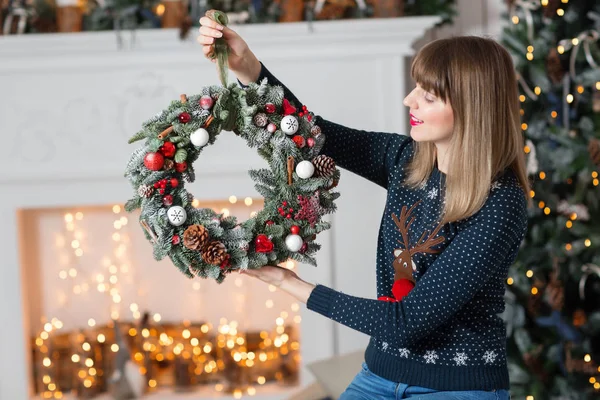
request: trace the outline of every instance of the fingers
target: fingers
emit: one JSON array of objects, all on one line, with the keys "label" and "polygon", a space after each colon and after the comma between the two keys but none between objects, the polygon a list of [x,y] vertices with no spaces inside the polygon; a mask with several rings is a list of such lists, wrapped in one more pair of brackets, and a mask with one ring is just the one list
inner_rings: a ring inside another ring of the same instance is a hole
[{"label": "fingers", "polygon": [[223,37],[223,32],[220,30],[204,26],[200,26],[199,31],[200,35],[203,36],[210,38],[218,38]]},{"label": "fingers", "polygon": [[197,41],[201,44],[206,45],[211,45],[214,43],[215,39],[215,38],[202,35],[200,35],[197,37]]},{"label": "fingers", "polygon": [[204,44],[201,36],[200,35],[197,39],[202,45],[203,43],[202,49],[204,56],[214,62],[217,60],[213,58],[214,52],[214,46],[211,44]]},{"label": "fingers", "polygon": [[213,20],[205,16],[203,16],[199,21],[201,26],[210,28],[218,30],[223,30],[224,27]]}]

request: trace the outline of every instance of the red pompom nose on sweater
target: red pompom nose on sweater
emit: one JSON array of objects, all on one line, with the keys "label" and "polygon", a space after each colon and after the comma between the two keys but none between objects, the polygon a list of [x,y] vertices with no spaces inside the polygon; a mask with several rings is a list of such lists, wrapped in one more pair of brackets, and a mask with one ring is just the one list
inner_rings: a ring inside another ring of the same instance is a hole
[{"label": "red pompom nose on sweater", "polygon": [[386,296],[382,296],[377,299],[383,301],[396,302],[400,301],[414,288],[415,284],[413,282],[407,279],[400,279],[395,281],[393,285],[392,290],[393,297]]}]

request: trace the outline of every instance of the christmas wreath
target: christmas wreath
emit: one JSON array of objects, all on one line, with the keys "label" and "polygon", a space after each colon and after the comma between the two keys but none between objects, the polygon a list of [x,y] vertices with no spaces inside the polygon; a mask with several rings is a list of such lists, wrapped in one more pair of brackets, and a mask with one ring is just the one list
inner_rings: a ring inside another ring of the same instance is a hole
[{"label": "christmas wreath", "polygon": [[[253,269],[280,263],[290,259],[316,266],[315,254],[321,247],[315,240],[318,233],[330,228],[330,224],[322,220],[322,216],[335,211],[335,201],[340,195],[332,190],[338,184],[340,173],[331,157],[319,154],[326,138],[305,106],[295,105],[285,98],[283,88],[269,84],[266,79],[242,89],[236,84],[226,85],[225,74],[220,73],[222,84],[203,88],[200,94],[189,96],[184,95],[142,125],[142,129],[130,139],[129,143],[145,139],[144,145],[134,151],[127,165],[125,174],[135,190],[134,197],[126,202],[126,211],[141,209],[140,222],[147,238],[153,245],[155,259],[159,260],[169,256],[173,263],[188,277],[212,278],[221,283],[229,272],[238,269]],[[207,208],[196,208],[192,205],[193,197],[184,186],[184,181],[193,182],[195,178],[193,163],[207,146],[214,144],[221,131],[231,131],[246,140],[248,146],[256,149],[261,157],[267,161],[269,168],[249,170],[249,174],[255,183],[255,188],[264,198],[264,208],[249,220],[238,222],[234,216],[225,216]],[[216,14],[224,24],[224,14]],[[226,64],[220,59],[221,72]]]}]

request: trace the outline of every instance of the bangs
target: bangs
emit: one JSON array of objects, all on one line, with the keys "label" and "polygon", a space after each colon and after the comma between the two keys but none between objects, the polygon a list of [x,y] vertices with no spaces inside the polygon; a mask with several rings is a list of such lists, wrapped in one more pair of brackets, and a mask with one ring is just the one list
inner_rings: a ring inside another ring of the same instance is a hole
[{"label": "bangs", "polygon": [[449,48],[441,41],[436,41],[427,45],[420,50],[414,60],[411,66],[411,76],[415,82],[419,84],[423,89],[434,94],[445,102],[449,102],[449,77],[450,65]]}]

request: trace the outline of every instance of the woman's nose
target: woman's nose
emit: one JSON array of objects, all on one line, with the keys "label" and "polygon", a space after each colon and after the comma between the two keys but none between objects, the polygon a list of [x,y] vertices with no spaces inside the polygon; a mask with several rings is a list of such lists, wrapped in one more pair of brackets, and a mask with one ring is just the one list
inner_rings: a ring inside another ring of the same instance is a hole
[{"label": "woman's nose", "polygon": [[407,107],[411,108],[412,101],[412,97],[410,92],[404,99],[403,101],[403,105]]}]

